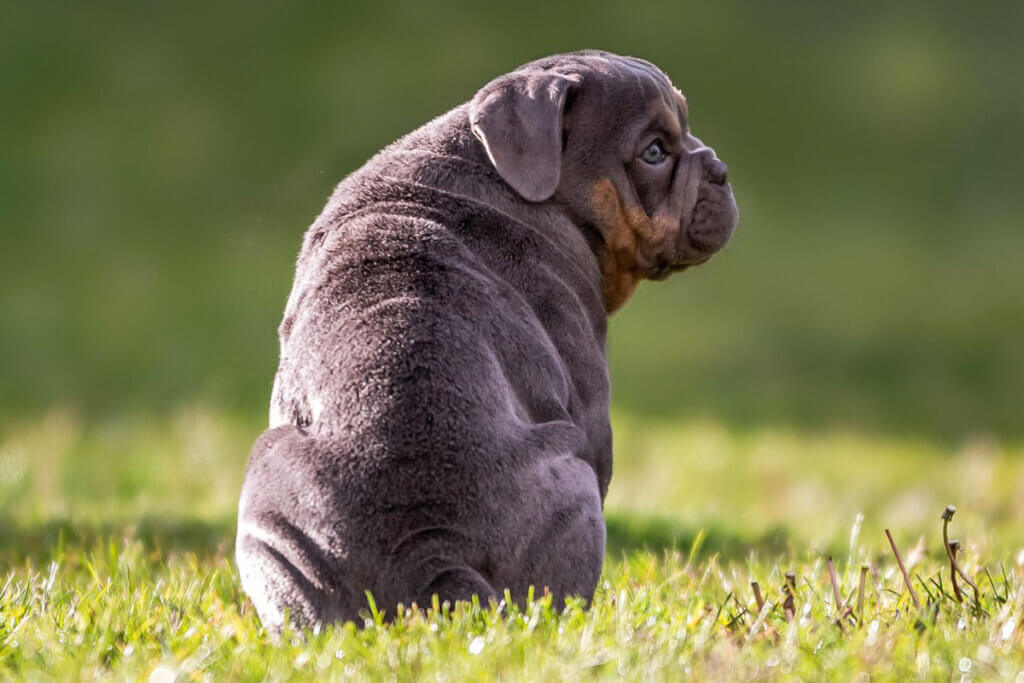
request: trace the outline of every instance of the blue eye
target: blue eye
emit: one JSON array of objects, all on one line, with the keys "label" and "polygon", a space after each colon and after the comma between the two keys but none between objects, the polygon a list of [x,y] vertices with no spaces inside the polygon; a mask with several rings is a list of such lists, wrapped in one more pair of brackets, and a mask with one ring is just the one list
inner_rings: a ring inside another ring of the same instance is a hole
[{"label": "blue eye", "polygon": [[665,159],[667,155],[660,140],[655,140],[646,148],[640,156],[641,160],[648,164],[655,165],[660,163]]}]

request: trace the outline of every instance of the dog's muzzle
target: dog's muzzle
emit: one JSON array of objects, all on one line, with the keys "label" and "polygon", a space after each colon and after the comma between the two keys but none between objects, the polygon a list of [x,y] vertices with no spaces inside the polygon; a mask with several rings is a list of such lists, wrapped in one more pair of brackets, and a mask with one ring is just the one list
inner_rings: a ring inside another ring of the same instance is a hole
[{"label": "dog's muzzle", "polygon": [[685,175],[680,180],[684,183],[679,238],[673,270],[681,270],[689,266],[703,263],[726,244],[735,230],[738,219],[738,210],[727,180],[728,168],[715,154],[714,150],[693,139],[697,144],[688,153],[679,172]]}]

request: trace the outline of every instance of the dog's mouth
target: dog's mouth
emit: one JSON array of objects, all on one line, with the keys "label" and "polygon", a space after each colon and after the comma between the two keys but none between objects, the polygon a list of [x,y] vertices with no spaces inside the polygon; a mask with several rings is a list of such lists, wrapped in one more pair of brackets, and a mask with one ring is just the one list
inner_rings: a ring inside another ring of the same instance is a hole
[{"label": "dog's mouth", "polygon": [[684,216],[680,229],[680,233],[673,264],[681,270],[693,265],[698,265],[705,262],[724,247],[734,233],[738,220],[738,211],[728,183],[714,183],[702,180],[699,186],[699,194],[690,211]]},{"label": "dog's mouth", "polygon": [[655,265],[649,270],[648,278],[654,280],[661,280],[671,275],[705,263],[726,244],[734,231],[737,220],[735,205],[728,186],[714,188],[702,188],[700,195],[681,225],[679,237],[669,253],[663,253],[655,257]]},{"label": "dog's mouth", "polygon": [[700,257],[698,257],[688,261],[674,264],[670,266],[670,272],[680,272],[694,266],[700,265],[708,261],[711,257],[711,255]]},{"label": "dog's mouth", "polygon": [[659,264],[650,275],[650,279],[657,281],[662,280],[673,274],[681,272],[691,267],[701,265],[711,258],[711,255],[706,255],[672,263],[666,262]]}]

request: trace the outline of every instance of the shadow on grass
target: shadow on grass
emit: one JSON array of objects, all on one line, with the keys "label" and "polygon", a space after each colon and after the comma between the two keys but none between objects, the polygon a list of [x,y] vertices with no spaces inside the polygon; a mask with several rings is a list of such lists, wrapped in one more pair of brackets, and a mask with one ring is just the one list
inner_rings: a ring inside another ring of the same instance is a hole
[{"label": "shadow on grass", "polygon": [[606,515],[607,531],[607,553],[614,557],[641,549],[659,553],[665,550],[678,550],[689,554],[703,529],[704,534],[696,551],[696,557],[701,558],[716,554],[725,559],[742,559],[755,550],[761,555],[778,554],[789,550],[789,535],[783,527],[772,528],[759,535],[746,535],[718,525],[706,525],[702,527],[687,526],[670,518],[653,516],[649,517],[616,513],[610,513]]},{"label": "shadow on grass", "polygon": [[112,543],[118,545],[137,540],[146,552],[159,561],[174,553],[192,553],[201,559],[229,556],[233,553],[235,518],[215,520],[191,519],[161,519],[145,517],[137,520],[113,522],[87,522],[58,519],[35,523],[22,523],[0,517],[0,572],[28,562],[37,566],[55,560],[64,553],[101,552]]},{"label": "shadow on grass", "polygon": [[[233,555],[235,519],[163,519],[146,517],[133,521],[87,522],[58,519],[28,524],[0,517],[0,572],[27,562],[37,566],[50,562],[66,553],[105,552],[108,545],[136,541],[158,561],[172,554],[192,553],[202,560]],[[701,530],[664,517],[650,517],[612,513],[607,515],[607,553],[614,557],[640,550],[656,552],[673,549],[689,553]],[[695,556],[703,558],[716,553],[724,559],[742,559],[755,549],[760,555],[787,551],[789,538],[784,528],[774,528],[758,536],[745,535],[721,526],[704,526],[704,536]]]}]

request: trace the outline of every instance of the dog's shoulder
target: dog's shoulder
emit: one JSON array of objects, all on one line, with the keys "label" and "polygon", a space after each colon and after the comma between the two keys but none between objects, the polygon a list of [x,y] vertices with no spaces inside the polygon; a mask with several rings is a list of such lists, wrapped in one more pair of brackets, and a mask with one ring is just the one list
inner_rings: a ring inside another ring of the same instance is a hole
[{"label": "dog's shoulder", "polygon": [[[323,210],[305,234],[297,269],[297,283],[304,277],[324,275],[342,263],[366,269],[387,256],[408,258],[436,256],[454,266],[485,268],[498,277],[507,271],[546,268],[570,279],[574,290],[592,289],[597,265],[588,245],[577,228],[548,207],[526,204],[498,177],[479,142],[470,133],[466,106],[460,106],[386,147],[338,184]],[[588,291],[579,294],[590,302]]]}]

